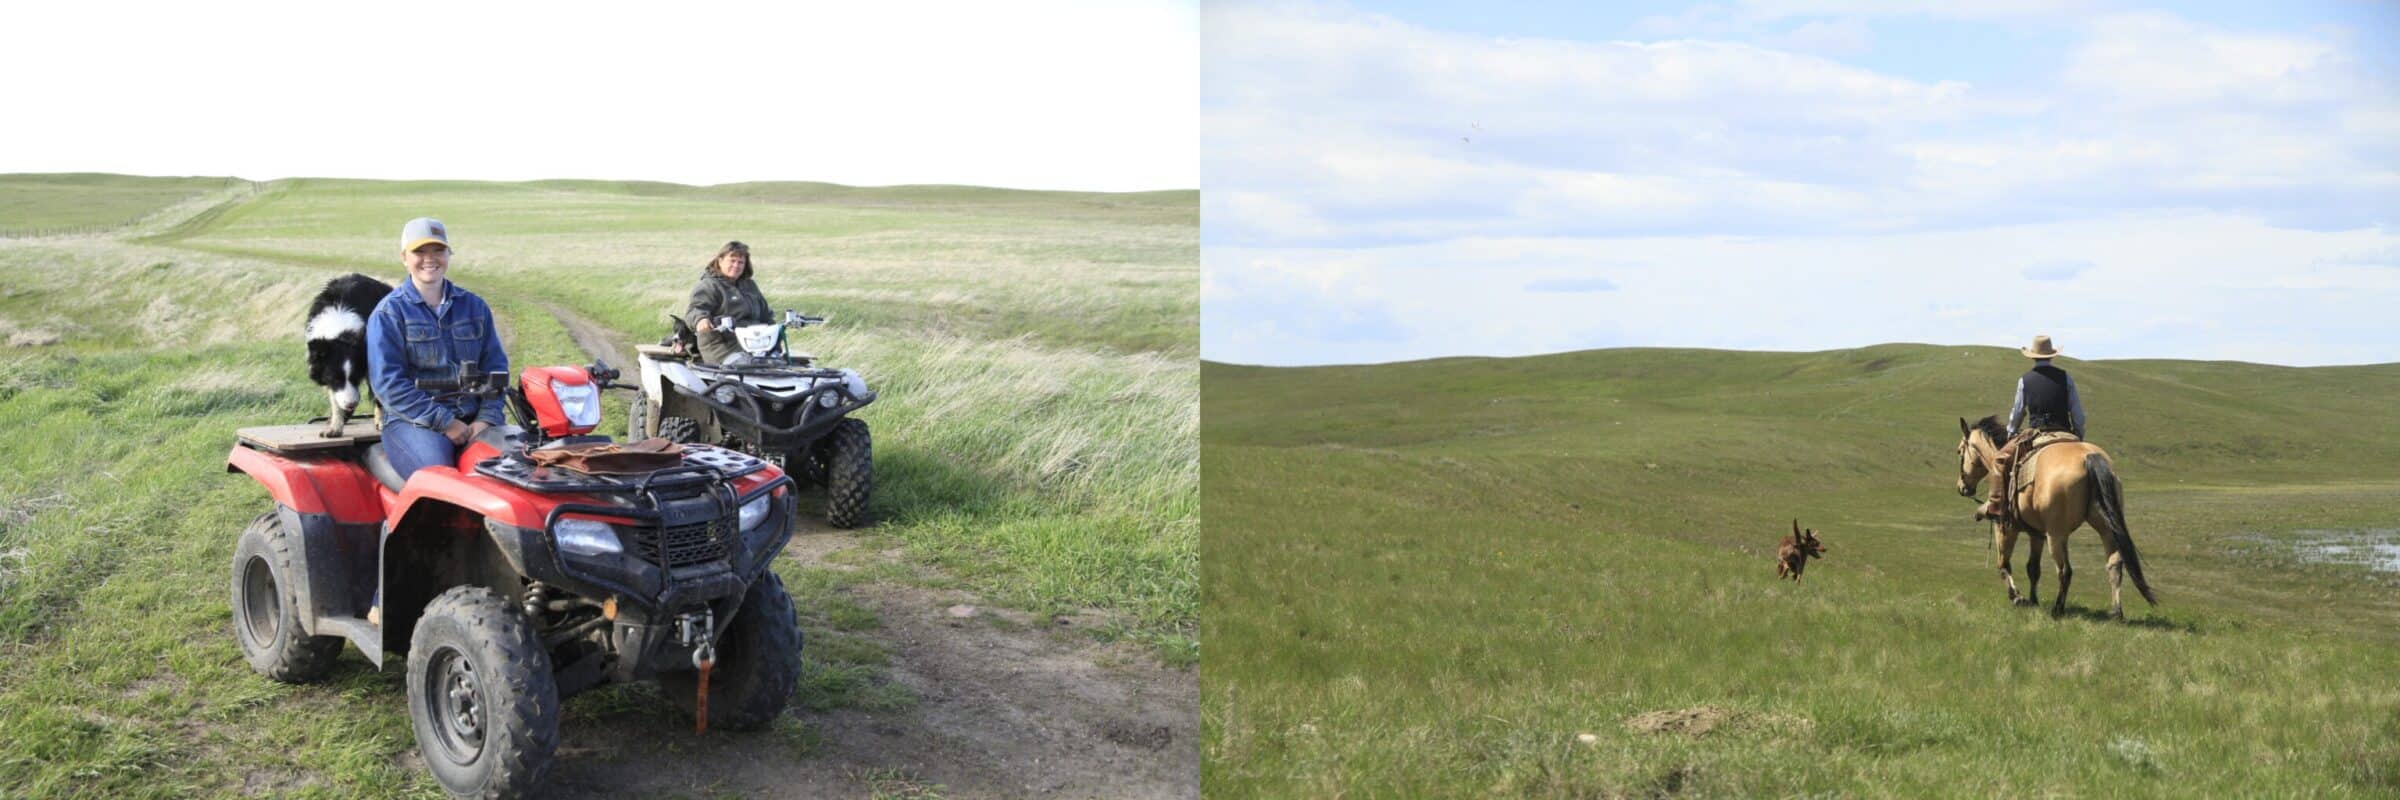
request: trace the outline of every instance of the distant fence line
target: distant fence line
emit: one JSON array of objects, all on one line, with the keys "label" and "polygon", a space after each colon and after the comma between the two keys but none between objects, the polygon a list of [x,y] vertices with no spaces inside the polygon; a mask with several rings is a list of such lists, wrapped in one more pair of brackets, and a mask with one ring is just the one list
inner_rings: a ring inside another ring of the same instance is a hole
[{"label": "distant fence line", "polygon": [[263,184],[257,181],[238,181],[231,181],[218,188],[192,193],[160,207],[143,212],[119,223],[70,226],[17,227],[0,227],[0,238],[17,239],[84,235],[104,233],[132,227],[176,206],[210,194],[241,186],[256,194]]},{"label": "distant fence line", "polygon": [[[34,238],[99,233],[117,229],[130,225],[133,221],[112,225],[94,225],[59,227],[17,228],[0,228],[0,238]],[[134,221],[139,221],[139,216]]]}]

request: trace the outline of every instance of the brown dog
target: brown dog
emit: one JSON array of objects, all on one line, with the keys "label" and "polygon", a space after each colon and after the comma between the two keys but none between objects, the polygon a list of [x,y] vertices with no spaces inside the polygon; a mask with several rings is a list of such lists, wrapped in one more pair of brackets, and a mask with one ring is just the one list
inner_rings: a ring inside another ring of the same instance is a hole
[{"label": "brown dog", "polygon": [[1779,578],[1787,577],[1796,582],[1800,580],[1808,557],[1822,558],[1827,549],[1811,529],[1804,532],[1794,519],[1792,534],[1781,541],[1778,551],[1777,573]]}]

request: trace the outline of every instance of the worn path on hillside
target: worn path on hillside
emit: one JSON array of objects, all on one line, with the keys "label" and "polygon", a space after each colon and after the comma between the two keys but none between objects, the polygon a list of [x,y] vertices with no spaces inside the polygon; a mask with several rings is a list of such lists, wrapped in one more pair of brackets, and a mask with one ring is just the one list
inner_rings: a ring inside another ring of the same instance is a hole
[{"label": "worn path on hillside", "polygon": [[[655,714],[628,712],[563,731],[558,761],[547,783],[560,796],[652,797],[678,793],[735,793],[755,797],[861,797],[938,786],[943,797],[1050,797],[1183,798],[1199,795],[1197,672],[1162,666],[1148,650],[1128,644],[1102,644],[1082,632],[1091,619],[1048,620],[1005,609],[984,608],[980,598],[961,590],[935,590],[893,581],[862,581],[842,591],[880,617],[880,627],[855,634],[882,643],[889,655],[889,678],[920,698],[912,707],[891,712],[791,710],[816,742],[802,752],[785,733],[713,733],[695,737],[688,728],[658,729]],[[859,536],[804,519],[782,558],[815,568],[858,569],[860,565],[827,563],[832,552],[867,549]],[[543,302],[589,357],[612,358],[617,351],[607,330],[554,303]],[[953,617],[948,608],[975,605],[972,617]],[[897,560],[898,553],[879,552],[872,559]],[[632,362],[609,360],[631,372]]]}]

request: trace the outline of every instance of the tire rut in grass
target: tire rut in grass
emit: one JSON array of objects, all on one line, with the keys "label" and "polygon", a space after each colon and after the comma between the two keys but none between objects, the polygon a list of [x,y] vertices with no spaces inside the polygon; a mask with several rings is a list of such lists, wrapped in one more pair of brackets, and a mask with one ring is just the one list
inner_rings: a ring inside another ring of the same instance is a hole
[{"label": "tire rut in grass", "polygon": [[577,346],[587,357],[607,364],[622,371],[631,368],[632,362],[615,343],[615,335],[607,329],[553,301],[537,300],[537,304],[553,316],[568,333]]}]

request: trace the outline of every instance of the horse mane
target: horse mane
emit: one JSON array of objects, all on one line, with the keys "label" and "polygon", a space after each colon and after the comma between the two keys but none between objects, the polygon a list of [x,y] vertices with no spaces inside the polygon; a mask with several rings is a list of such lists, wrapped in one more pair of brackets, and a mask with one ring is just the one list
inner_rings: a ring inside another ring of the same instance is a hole
[{"label": "horse mane", "polygon": [[1984,433],[1991,444],[1996,447],[2006,443],[2009,439],[2005,426],[1999,419],[1997,415],[1985,416],[1974,424],[1974,428]]}]

